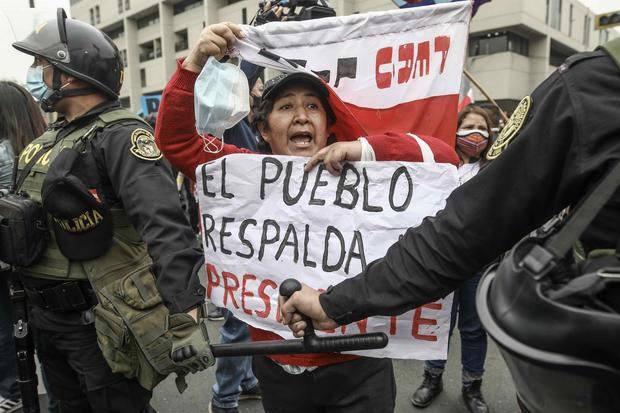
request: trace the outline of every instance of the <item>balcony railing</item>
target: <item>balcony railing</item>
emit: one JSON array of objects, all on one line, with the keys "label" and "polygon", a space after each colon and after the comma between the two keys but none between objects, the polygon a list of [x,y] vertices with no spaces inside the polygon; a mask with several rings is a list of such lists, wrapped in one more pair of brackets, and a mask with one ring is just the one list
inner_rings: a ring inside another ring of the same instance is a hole
[{"label": "balcony railing", "polygon": [[175,43],[175,52],[177,52],[188,49],[189,45],[187,40],[182,40],[184,41],[179,41]]}]

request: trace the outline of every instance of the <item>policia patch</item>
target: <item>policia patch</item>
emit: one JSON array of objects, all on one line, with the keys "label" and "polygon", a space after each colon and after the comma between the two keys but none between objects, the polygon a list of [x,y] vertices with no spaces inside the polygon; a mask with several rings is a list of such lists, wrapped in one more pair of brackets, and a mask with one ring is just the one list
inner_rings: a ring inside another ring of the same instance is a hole
[{"label": "policia patch", "polygon": [[524,124],[531,106],[531,96],[526,96],[521,101],[513,113],[508,122],[502,130],[497,139],[487,153],[486,158],[490,160],[496,159],[507,147],[511,141],[518,133]]},{"label": "policia patch", "polygon": [[141,159],[152,161],[160,159],[162,156],[161,152],[155,143],[152,133],[147,130],[140,128],[136,128],[131,135],[131,145],[130,152],[135,156]]}]

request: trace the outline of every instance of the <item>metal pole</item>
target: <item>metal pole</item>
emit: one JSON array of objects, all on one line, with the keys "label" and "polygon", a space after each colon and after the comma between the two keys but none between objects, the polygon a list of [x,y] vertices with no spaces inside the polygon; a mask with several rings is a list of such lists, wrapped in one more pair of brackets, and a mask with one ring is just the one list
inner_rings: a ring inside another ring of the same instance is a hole
[{"label": "metal pole", "polygon": [[496,102],[482,87],[473,77],[466,69],[462,69],[464,74],[477,88],[499,111],[500,115],[504,121],[504,122],[508,123],[508,118],[504,112],[501,108]]}]

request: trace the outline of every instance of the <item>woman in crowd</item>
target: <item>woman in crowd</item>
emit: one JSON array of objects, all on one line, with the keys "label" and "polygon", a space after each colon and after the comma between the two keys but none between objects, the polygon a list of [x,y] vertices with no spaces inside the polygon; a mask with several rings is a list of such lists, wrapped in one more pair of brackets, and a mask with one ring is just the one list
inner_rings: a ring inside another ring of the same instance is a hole
[{"label": "woman in crowd", "polygon": [[[486,334],[479,320],[475,306],[475,293],[482,274],[478,274],[464,283],[461,288],[455,291],[452,311],[451,332],[455,325],[458,316],[458,325],[461,341],[462,385],[462,395],[469,410],[473,413],[484,413],[489,411],[481,392],[481,386],[487,347],[487,341]],[[486,152],[490,146],[491,122],[488,113],[485,109],[471,105],[464,109],[458,114],[456,144],[456,151],[459,157],[459,180],[461,185],[477,174],[486,160]],[[424,363],[424,381],[410,398],[413,405],[421,408],[430,405],[443,388],[442,375],[446,365],[446,360],[431,360]]]},{"label": "woman in crowd", "polygon": [[[309,157],[319,153],[329,172],[338,173],[343,161],[376,160],[423,161],[421,145],[431,148],[436,162],[457,163],[457,156],[451,147],[435,138],[392,133],[361,138],[353,129],[339,127],[350,119],[336,118],[334,106],[339,101],[332,90],[314,76],[303,73],[276,76],[266,83],[253,123],[259,134],[258,152]],[[305,354],[262,357],[254,357],[254,371],[260,383],[265,411],[269,413],[285,412],[312,413],[325,411],[379,413],[393,411],[396,391],[391,360],[356,356],[347,354]],[[164,90],[157,123],[156,142],[164,154],[175,167],[194,179],[196,166],[231,153],[254,153],[249,150],[223,143],[213,136],[199,136],[196,132],[194,119],[187,114],[193,112],[195,83],[198,75],[209,59],[221,58],[241,34],[239,26],[228,23],[220,23],[205,28],[189,56],[182,62]],[[272,332],[251,328],[252,338],[256,340],[273,340],[281,338]],[[235,413],[237,409],[210,409],[214,412]],[[219,152],[205,150],[205,148],[222,148]]]},{"label": "woman in crowd", "polygon": [[14,160],[15,155],[20,153],[32,140],[42,134],[45,129],[45,122],[38,106],[28,91],[16,83],[9,81],[0,81],[0,188],[6,188],[10,185]]},{"label": "woman in crowd", "polygon": [[[15,155],[20,153],[31,141],[42,134],[45,129],[45,124],[40,109],[28,91],[19,85],[11,81],[0,81],[0,189],[8,190],[12,184]],[[13,323],[10,304],[7,277],[5,271],[9,270],[5,264],[0,262],[2,273],[0,273],[0,413],[12,412],[21,408],[21,400],[17,379],[17,371],[16,358],[13,335]]]}]

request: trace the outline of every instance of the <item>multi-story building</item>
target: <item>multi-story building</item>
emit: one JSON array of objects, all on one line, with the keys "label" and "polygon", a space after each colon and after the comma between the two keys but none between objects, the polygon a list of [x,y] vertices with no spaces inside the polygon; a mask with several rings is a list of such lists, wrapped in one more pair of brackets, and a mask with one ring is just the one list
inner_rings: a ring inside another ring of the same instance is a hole
[{"label": "multi-story building", "polygon": [[[485,90],[506,110],[510,113],[523,96],[528,94],[570,55],[580,51],[591,50],[597,46],[618,35],[615,30],[603,30],[599,31],[594,29],[594,14],[577,0],[493,0],[481,7],[471,22],[468,55],[466,66],[471,74],[483,84]],[[479,90],[475,90],[475,98],[482,101],[486,99]]]},{"label": "multi-story building", "polygon": [[[576,52],[591,49],[618,34],[609,30],[597,31],[593,28],[594,14],[577,0],[493,0],[480,8],[471,24],[468,54],[466,66],[471,74],[504,109],[510,113],[522,96],[527,94],[546,77],[568,56]],[[122,103],[138,112],[151,95],[159,95],[176,67],[176,59],[186,55],[206,25],[222,21],[249,23],[258,9],[258,0],[121,0],[111,1],[89,0],[71,0],[71,13],[74,18],[93,24],[108,34],[121,50],[126,66],[125,80],[121,93]],[[397,8],[391,0],[330,0],[330,5],[340,15]],[[475,99],[484,102],[485,97],[476,89]]]}]

